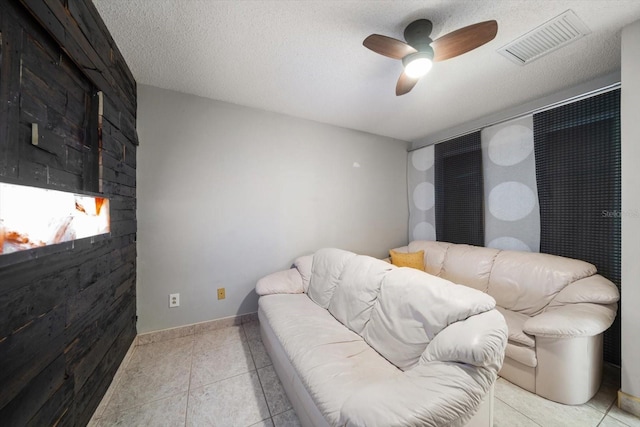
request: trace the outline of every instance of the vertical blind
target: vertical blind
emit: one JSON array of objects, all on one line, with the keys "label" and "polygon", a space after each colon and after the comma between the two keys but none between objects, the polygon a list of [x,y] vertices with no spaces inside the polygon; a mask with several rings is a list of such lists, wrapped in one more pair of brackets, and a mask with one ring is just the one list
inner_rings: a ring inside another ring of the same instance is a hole
[{"label": "vertical blind", "polygon": [[436,237],[438,241],[469,244],[480,246],[484,245],[484,206],[481,141],[481,135],[479,131],[435,145],[435,177]]},{"label": "vertical blind", "polygon": [[[620,90],[615,90],[534,115],[534,137],[536,172],[540,209],[540,252],[584,260],[595,265],[600,273],[620,287],[621,279],[621,166],[620,121]],[[620,364],[620,314],[615,323],[604,335],[604,360]]]}]

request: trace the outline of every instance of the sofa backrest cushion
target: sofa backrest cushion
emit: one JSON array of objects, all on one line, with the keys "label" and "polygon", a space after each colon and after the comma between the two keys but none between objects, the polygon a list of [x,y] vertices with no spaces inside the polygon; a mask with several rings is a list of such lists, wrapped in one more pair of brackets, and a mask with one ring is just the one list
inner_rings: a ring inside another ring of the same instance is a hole
[{"label": "sofa backrest cushion", "polygon": [[427,241],[411,241],[406,249],[410,252],[417,252],[423,249],[424,253],[424,257],[425,271],[430,274],[437,276],[439,276],[444,263],[444,261],[448,248],[453,245],[447,242]]},{"label": "sofa backrest cushion", "polygon": [[362,336],[375,350],[400,369],[404,370],[409,369],[415,365],[431,340],[443,329],[451,323],[465,319],[473,315],[493,309],[496,303],[490,296],[468,287],[455,285],[445,280],[411,268],[399,268],[388,271],[384,276],[378,298],[372,310],[369,322],[365,325]]},{"label": "sofa backrest cushion", "polygon": [[361,334],[371,315],[371,311],[378,297],[383,278],[388,271],[398,268],[388,263],[371,257],[357,255],[347,261],[341,276],[339,285],[335,289],[328,308],[330,313],[338,320],[354,332]]},{"label": "sofa backrest cushion", "polygon": [[531,316],[538,314],[545,308],[558,292],[571,283],[596,274],[595,266],[583,261],[546,254],[510,251],[500,251],[494,262],[488,289],[488,293],[494,297],[499,306],[517,312]]},{"label": "sofa backrest cushion", "polygon": [[313,257],[311,276],[307,293],[310,298],[318,305],[327,309],[345,266],[349,260],[356,256],[354,253],[334,248],[319,249]]},{"label": "sofa backrest cushion", "polygon": [[298,257],[294,261],[294,266],[298,271],[302,279],[303,287],[303,292],[307,293],[311,276],[313,259],[313,255],[306,255]]},{"label": "sofa backrest cushion", "polygon": [[483,292],[487,292],[488,286],[493,264],[496,257],[500,251],[496,249],[472,246],[463,244],[456,244],[449,247],[447,251],[443,266],[439,276],[457,284],[461,284],[472,287]]}]

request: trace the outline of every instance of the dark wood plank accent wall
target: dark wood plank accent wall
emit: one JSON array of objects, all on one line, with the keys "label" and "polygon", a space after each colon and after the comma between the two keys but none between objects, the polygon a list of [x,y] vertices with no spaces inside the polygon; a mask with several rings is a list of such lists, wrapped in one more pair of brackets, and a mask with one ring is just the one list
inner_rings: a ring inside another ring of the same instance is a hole
[{"label": "dark wood plank accent wall", "polygon": [[[111,200],[111,235],[21,253],[0,255],[0,426],[84,426],[92,416],[136,334],[136,213],[136,83],[123,58],[90,0],[1,0],[0,10],[0,181],[73,191],[101,191]],[[35,123],[38,129],[38,146],[32,145],[32,129]]]}]

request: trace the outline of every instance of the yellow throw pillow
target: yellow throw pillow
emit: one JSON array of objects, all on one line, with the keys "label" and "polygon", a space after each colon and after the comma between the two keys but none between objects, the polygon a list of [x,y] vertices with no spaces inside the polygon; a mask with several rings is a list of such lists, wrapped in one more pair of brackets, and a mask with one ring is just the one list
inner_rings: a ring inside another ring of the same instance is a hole
[{"label": "yellow throw pillow", "polygon": [[400,253],[390,249],[391,263],[399,267],[409,267],[417,269],[425,272],[424,257],[424,250],[416,252],[410,253]]}]

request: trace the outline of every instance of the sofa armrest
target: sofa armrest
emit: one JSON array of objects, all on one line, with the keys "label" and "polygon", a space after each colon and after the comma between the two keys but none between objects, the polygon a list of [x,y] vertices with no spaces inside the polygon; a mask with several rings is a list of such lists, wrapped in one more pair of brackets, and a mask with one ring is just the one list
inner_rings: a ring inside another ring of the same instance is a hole
[{"label": "sofa armrest", "polygon": [[341,409],[338,426],[374,427],[383,426],[462,426],[469,420],[497,377],[496,373],[490,370],[457,363],[443,362],[432,362],[419,365],[386,381],[381,381],[360,389],[346,400]]},{"label": "sofa armrest", "polygon": [[549,309],[546,311],[525,321],[523,327],[523,331],[531,335],[549,337],[565,337],[594,336],[600,334],[610,327],[616,316],[617,308],[617,304],[604,305],[587,303],[579,303],[577,304],[569,304],[562,306]]},{"label": "sofa armrest", "polygon": [[508,336],[507,326],[503,316],[498,310],[494,309],[451,324],[438,333],[428,345],[420,360],[421,363],[441,361],[459,362],[492,369],[497,372],[501,369],[505,354]]},{"label": "sofa armrest", "polygon": [[277,272],[264,277],[257,282],[256,287],[256,293],[260,296],[272,294],[294,294],[303,293],[303,280],[301,275],[295,267],[291,269]]},{"label": "sofa armrest", "polygon": [[549,304],[550,308],[561,306],[568,304],[582,303],[605,304],[610,304],[617,303],[621,297],[615,284],[599,274],[596,274],[576,281],[568,285],[557,294]]}]

